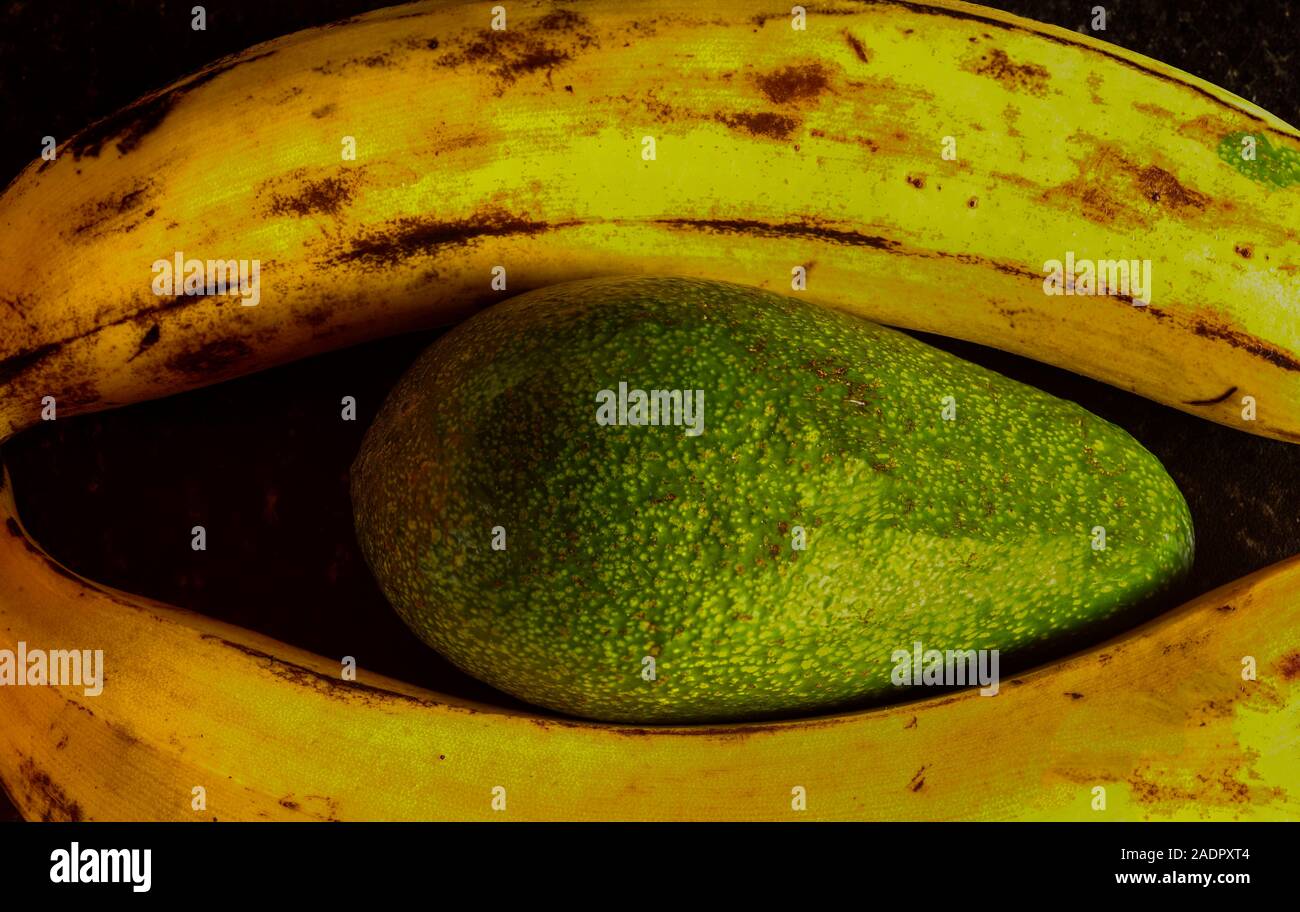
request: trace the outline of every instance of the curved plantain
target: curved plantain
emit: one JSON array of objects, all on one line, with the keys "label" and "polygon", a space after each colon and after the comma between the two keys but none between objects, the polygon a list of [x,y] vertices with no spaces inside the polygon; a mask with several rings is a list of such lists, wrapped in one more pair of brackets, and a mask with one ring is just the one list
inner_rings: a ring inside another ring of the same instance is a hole
[{"label": "curved plantain", "polygon": [[[55,161],[34,163],[0,196],[0,439],[36,421],[48,395],[65,415],[155,397],[400,330],[449,322],[500,296],[564,280],[620,273],[682,274],[783,289],[803,266],[809,296],[885,323],[961,337],[1053,363],[1225,424],[1277,438],[1300,441],[1300,180],[1298,131],[1243,99],[1169,67],[1088,37],[958,2],[834,2],[811,7],[804,31],[791,28],[789,5],[669,0],[513,5],[500,32],[483,4],[437,3],[396,7],[275,40],[206,67],[64,141]],[[152,263],[182,257],[260,261],[259,305],[241,308],[232,297],[154,294]],[[1045,295],[1045,263],[1072,255],[1079,260],[1151,260],[1150,306],[1119,297]],[[508,289],[491,287],[496,266],[504,267]],[[1244,420],[1243,397],[1254,397],[1255,420]],[[1253,161],[1237,154],[1245,139],[1256,144]]]}]

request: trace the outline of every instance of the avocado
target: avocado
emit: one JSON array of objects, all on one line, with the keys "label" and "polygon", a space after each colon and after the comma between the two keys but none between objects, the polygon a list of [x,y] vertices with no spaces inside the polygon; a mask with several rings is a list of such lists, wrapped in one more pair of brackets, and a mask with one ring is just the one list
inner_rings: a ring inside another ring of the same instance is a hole
[{"label": "avocado", "polygon": [[636,723],[677,723],[755,719],[829,709],[899,695],[898,657],[931,650],[1017,650],[1049,642],[1128,609],[1182,575],[1193,557],[1193,529],[1184,498],[1158,461],[1122,430],[1072,404],[949,355],[897,331],[791,297],[741,286],[681,278],[619,278],[555,285],[492,306],[450,331],[424,352],[392,391],[363,442],[350,481],[361,550],[385,594],[413,631],[464,671],[526,701],[585,718]]}]

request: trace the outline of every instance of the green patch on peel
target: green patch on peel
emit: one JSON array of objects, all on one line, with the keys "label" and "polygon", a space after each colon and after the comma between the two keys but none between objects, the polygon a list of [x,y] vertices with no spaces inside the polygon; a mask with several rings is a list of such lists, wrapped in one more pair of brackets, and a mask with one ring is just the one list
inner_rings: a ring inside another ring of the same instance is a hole
[{"label": "green patch on peel", "polygon": [[[1300,152],[1284,147],[1273,146],[1266,135],[1235,132],[1224,137],[1218,147],[1218,156],[1245,176],[1272,189],[1280,189],[1300,184]],[[1243,157],[1249,154],[1250,146],[1243,141],[1248,137],[1254,137],[1254,159]]]}]

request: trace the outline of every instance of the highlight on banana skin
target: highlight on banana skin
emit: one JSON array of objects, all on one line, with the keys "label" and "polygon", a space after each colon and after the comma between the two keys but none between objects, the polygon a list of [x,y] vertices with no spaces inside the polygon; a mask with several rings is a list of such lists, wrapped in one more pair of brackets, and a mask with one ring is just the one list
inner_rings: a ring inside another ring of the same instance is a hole
[{"label": "highlight on banana skin", "polygon": [[0,782],[16,817],[34,821],[759,820],[1277,821],[1300,818],[1300,532],[1290,515],[1300,464],[1300,131],[1225,87],[1119,45],[1118,7],[1083,4],[1058,26],[954,0],[789,4],[674,0],[478,3],[436,0],[361,12],[224,55],[216,8],[160,12],[213,60],[109,114],[81,99],[82,129],[20,137],[25,163],[0,196]]}]

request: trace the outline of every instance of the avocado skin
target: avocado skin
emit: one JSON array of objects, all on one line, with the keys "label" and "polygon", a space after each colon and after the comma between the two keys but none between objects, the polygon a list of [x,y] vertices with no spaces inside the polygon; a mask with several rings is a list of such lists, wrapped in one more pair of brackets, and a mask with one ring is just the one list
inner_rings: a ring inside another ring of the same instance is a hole
[{"label": "avocado skin", "polygon": [[[893,330],[784,295],[691,278],[592,279],[543,289],[498,304],[455,328],[423,353],[386,400],[352,469],[352,495],[359,543],[384,593],[414,633],[468,673],[536,705],[592,719],[639,723],[717,722],[784,716],[927,692],[891,684],[895,649],[998,649],[1004,656],[1112,617],[1177,579],[1191,564],[1194,531],[1184,499],[1157,459],[1120,429],[1073,404],[966,362]],[[679,426],[600,426],[595,394],[622,381],[631,388],[705,390],[704,433],[692,438]],[[807,550],[791,549],[795,526],[806,529]],[[956,421],[941,420],[946,396],[955,397]],[[1092,548],[1095,526],[1106,528],[1106,550]],[[506,529],[506,550],[491,548],[496,526]],[[643,678],[645,656],[656,657],[654,681]]]}]

